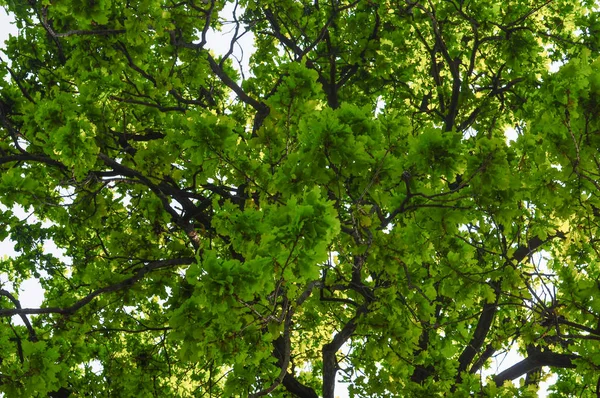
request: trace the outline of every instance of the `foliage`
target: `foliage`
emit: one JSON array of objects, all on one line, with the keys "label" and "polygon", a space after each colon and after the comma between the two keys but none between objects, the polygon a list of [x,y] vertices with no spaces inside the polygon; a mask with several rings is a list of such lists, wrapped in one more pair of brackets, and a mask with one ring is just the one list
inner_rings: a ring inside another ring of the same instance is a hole
[{"label": "foliage", "polygon": [[[416,1],[352,0],[177,1],[157,0],[0,0],[16,19],[20,34],[7,40],[0,70],[0,166],[1,238],[14,241],[19,255],[0,261],[0,271],[9,281],[0,290],[0,390],[9,397],[52,396],[212,396],[335,397],[336,380],[348,382],[351,397],[536,396],[540,381],[555,375],[551,396],[596,396],[600,387],[600,263],[598,248],[600,213],[600,28],[593,2],[581,0],[443,0]],[[46,292],[41,308],[21,308],[18,291],[28,278],[38,279]],[[250,74],[240,72],[233,51],[242,34],[253,34],[255,51],[250,58]],[[217,57],[209,31],[233,29],[229,53]],[[522,356],[500,373],[489,365],[511,349]],[[43,250],[52,241],[65,255]],[[548,71],[552,62],[562,65],[556,74]],[[505,133],[513,129],[517,138],[507,142]],[[31,217],[18,217],[17,208],[23,208]]]}]

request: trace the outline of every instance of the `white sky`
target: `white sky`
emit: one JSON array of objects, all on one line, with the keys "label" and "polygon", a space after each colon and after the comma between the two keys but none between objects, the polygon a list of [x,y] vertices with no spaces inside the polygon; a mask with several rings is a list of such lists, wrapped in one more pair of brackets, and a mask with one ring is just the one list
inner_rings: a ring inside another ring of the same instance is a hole
[{"label": "white sky", "polygon": [[9,23],[10,21],[4,9],[5,8],[0,7],[0,40],[2,43],[2,47],[4,41],[10,34],[17,35],[17,30],[16,26]]}]

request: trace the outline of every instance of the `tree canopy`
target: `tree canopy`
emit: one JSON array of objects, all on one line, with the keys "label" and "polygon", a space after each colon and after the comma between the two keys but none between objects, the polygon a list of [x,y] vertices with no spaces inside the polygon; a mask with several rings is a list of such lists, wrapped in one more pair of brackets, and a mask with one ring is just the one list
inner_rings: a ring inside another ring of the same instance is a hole
[{"label": "tree canopy", "polygon": [[[0,260],[0,272],[9,282],[0,287],[0,390],[5,396],[224,397],[334,397],[342,380],[354,397],[536,396],[541,381],[551,378],[551,397],[600,395],[600,18],[593,0],[234,0],[0,0],[14,17],[20,33],[7,39],[0,61],[0,238],[14,242],[18,255]],[[40,281],[45,293],[41,308],[24,308],[19,301],[19,286],[30,277]],[[234,49],[242,35],[252,35],[255,45],[245,74]],[[226,55],[217,55],[208,33],[219,29],[233,32]],[[513,350],[521,355],[503,371],[494,373],[493,359]],[[48,241],[63,251],[63,256],[43,250]],[[31,216],[19,217],[17,207]]]}]

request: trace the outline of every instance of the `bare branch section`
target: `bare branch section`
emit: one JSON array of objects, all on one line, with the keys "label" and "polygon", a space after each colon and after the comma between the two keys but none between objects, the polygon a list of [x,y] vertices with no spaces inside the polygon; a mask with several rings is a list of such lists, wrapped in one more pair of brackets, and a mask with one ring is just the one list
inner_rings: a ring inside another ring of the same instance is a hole
[{"label": "bare branch section", "polygon": [[16,315],[59,314],[70,316],[89,303],[94,299],[102,294],[120,291],[128,288],[140,281],[144,276],[153,271],[161,269],[176,267],[184,265],[189,265],[195,262],[196,258],[180,258],[176,259],[163,260],[150,262],[138,269],[133,276],[122,281],[99,289],[92,292],[68,307],[62,308],[57,307],[39,308],[30,308],[0,309],[0,317],[6,317]]},{"label": "bare branch section", "polygon": [[544,366],[559,368],[575,368],[576,366],[572,361],[579,358],[579,356],[572,354],[559,354],[548,351],[543,351],[540,349],[530,349],[527,358],[512,366],[494,377],[494,381],[497,386],[503,385],[505,381],[516,379],[532,371],[540,368]]},{"label": "bare branch section", "polygon": [[[33,342],[37,341],[38,339],[34,330],[26,314],[20,313],[22,314],[18,314],[25,325],[29,333],[29,340]],[[22,308],[19,300],[16,299],[13,294],[4,289],[0,289],[0,296],[4,296],[8,298],[14,305],[17,310],[22,310]]]},{"label": "bare branch section", "polygon": [[356,329],[358,319],[367,312],[367,306],[365,305],[358,309],[355,316],[343,326],[343,327],[334,337],[331,342],[324,345],[322,349],[323,363],[323,398],[335,398],[335,393],[336,377],[338,369],[337,353],[353,334]]}]

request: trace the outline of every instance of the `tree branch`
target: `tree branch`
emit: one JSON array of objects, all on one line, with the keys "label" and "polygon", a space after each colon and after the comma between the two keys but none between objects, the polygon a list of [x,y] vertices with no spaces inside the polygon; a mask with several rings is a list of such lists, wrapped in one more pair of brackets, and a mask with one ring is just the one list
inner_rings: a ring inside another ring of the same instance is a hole
[{"label": "tree branch", "polygon": [[493,323],[497,308],[498,295],[496,295],[496,302],[492,303],[486,303],[483,305],[483,309],[477,323],[473,336],[461,354],[458,361],[459,362],[457,378],[457,383],[460,383],[461,379],[460,373],[467,370],[472,361],[483,345]]},{"label": "tree branch", "polygon": [[[25,325],[29,333],[29,341],[33,342],[38,341],[37,336],[29,320],[25,314],[21,313],[19,315],[21,319]],[[0,289],[0,296],[4,296],[8,298],[12,302],[16,309],[22,309],[21,305],[19,300],[15,298],[13,294],[4,289]]]},{"label": "tree branch", "polygon": [[[491,328],[496,313],[499,296],[499,290],[501,280],[492,283],[491,285],[494,289],[496,298],[494,303],[484,303],[483,308],[472,338],[459,357],[459,364],[457,378],[457,384],[462,380],[460,373],[467,370],[478,352],[480,351]],[[526,246],[522,246],[517,249],[511,258],[518,263],[523,260],[545,243],[556,237],[564,238],[564,234],[559,231],[556,235],[549,236],[546,240],[542,240],[537,236],[530,239]],[[475,372],[482,364],[478,364],[478,366],[473,366],[471,370],[475,369]]]},{"label": "tree branch", "polygon": [[131,277],[119,282],[94,291],[90,293],[70,306],[65,308],[54,307],[40,308],[32,308],[0,309],[0,317],[6,317],[16,315],[49,314],[60,314],[70,316],[83,307],[91,302],[95,298],[101,294],[114,292],[122,290],[131,286],[143,278],[147,274],[158,269],[191,264],[195,262],[195,258],[188,257],[183,258],[153,261],[142,267]]},{"label": "tree branch", "polygon": [[538,347],[530,350],[528,357],[497,375],[493,378],[494,382],[497,386],[502,386],[506,380],[513,380],[527,373],[543,366],[562,368],[575,368],[576,366],[572,361],[579,358],[579,356],[571,354],[559,354],[548,351],[542,351]]},{"label": "tree branch", "polygon": [[293,309],[291,309],[287,303],[287,300],[284,296],[284,312],[286,306],[287,308],[286,318],[284,322],[284,328],[283,335],[277,340],[282,339],[276,346],[278,350],[278,354],[277,356],[280,368],[281,368],[280,373],[270,386],[254,394],[250,394],[249,398],[257,398],[269,394],[277,388],[288,374],[287,369],[290,362],[291,351],[290,330],[290,326],[293,313]]},{"label": "tree branch", "polygon": [[357,321],[363,314],[367,312],[367,308],[364,304],[357,311],[355,316],[345,324],[341,331],[336,334],[331,342],[324,345],[322,349],[323,363],[323,398],[334,398],[336,380],[336,376],[338,368],[338,364],[336,356],[338,351],[342,346],[352,335],[356,329],[357,325]]},{"label": "tree branch", "polygon": [[[135,178],[150,189],[153,193],[157,195],[163,205],[163,207],[172,218],[175,223],[185,232],[196,251],[200,246],[200,238],[192,223],[187,219],[180,217],[170,204],[169,199],[163,192],[169,184],[163,184],[155,185],[150,179],[139,172],[122,165],[116,161],[101,152],[98,156],[106,165],[111,167],[119,173],[126,176]],[[180,201],[187,211],[195,212],[196,208],[190,210],[189,206],[191,202],[187,203],[185,200],[179,200],[183,195],[175,195],[171,192],[171,197]],[[210,229],[210,223],[204,219],[204,225],[206,229]]]}]

